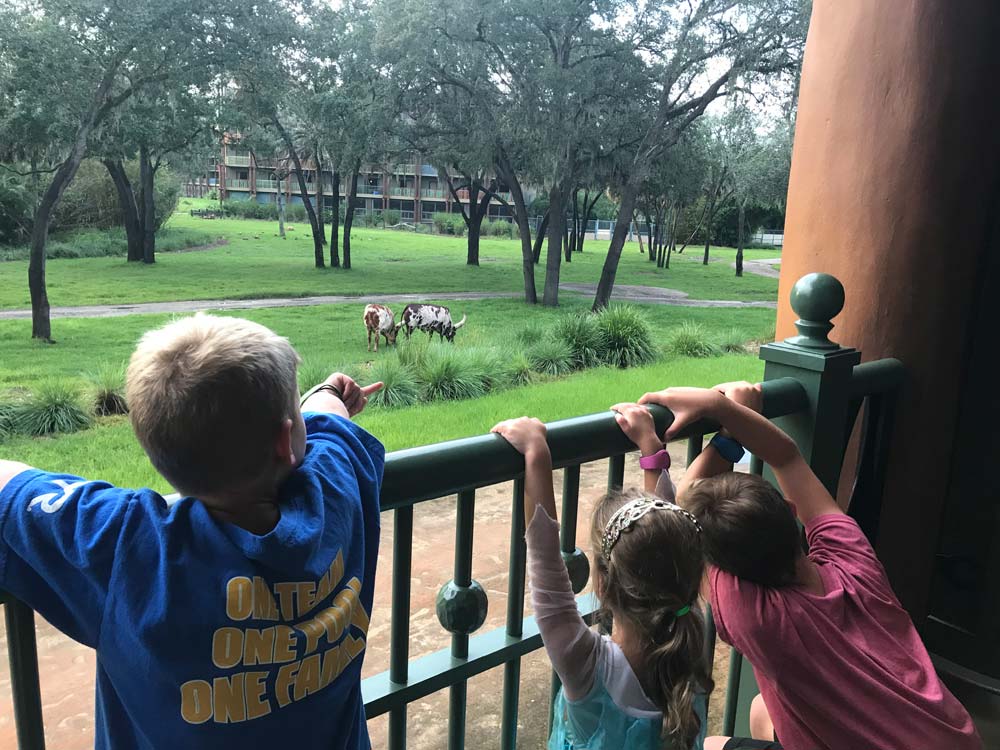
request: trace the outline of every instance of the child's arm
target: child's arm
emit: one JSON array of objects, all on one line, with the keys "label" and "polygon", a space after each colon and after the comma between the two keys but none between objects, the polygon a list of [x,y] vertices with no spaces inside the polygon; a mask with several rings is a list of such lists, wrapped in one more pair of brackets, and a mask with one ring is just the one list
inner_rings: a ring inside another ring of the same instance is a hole
[{"label": "child's arm", "polygon": [[665,436],[666,440],[697,419],[708,418],[717,421],[741,444],[771,466],[786,497],[795,504],[800,520],[805,524],[817,516],[842,512],[830,494],[814,474],[799,452],[793,440],[769,421],[755,412],[728,399],[718,391],[693,388],[669,388],[660,392],[644,394],[639,403],[657,403],[671,410],[675,419]]},{"label": "child's arm", "polygon": [[[721,455],[710,443],[702,451],[688,468],[678,487],[677,494],[683,505],[683,496],[688,488],[694,481],[733,471],[733,464]],[[729,399],[760,414],[762,400],[761,387],[744,381],[719,384],[712,389],[723,394]],[[729,437],[728,431],[724,429],[719,431]]]},{"label": "child's arm", "polygon": [[14,477],[31,467],[23,463],[5,460],[0,460],[0,493]]},{"label": "child's arm", "polygon": [[525,456],[525,489],[524,504],[528,566],[531,583],[531,594],[535,617],[543,642],[553,667],[562,680],[565,695],[570,700],[578,700],[587,696],[593,686],[601,638],[587,627],[579,612],[567,569],[560,553],[559,534],[553,488],[551,456],[547,445],[545,426],[536,419],[521,418],[500,423],[491,430],[500,435]]},{"label": "child's arm", "polygon": [[361,388],[352,378],[341,373],[334,373],[321,384],[307,393],[301,402],[301,411],[315,412],[335,414],[350,419],[362,411],[367,403],[368,397],[382,388],[384,384],[379,382]]},{"label": "child's arm", "polygon": [[530,524],[535,514],[535,508],[540,505],[551,519],[557,520],[557,516],[552,479],[552,464],[551,455],[546,440],[546,427],[539,419],[523,417],[502,422],[493,427],[491,431],[501,436],[525,457],[525,473],[524,516],[526,525]]},{"label": "child's arm", "polygon": [[[664,444],[656,434],[653,418],[648,409],[637,404],[621,403],[612,407],[617,423],[625,434],[639,449],[642,457],[652,456],[664,449]],[[663,477],[663,469],[649,469],[643,471],[643,479],[645,491],[652,494],[666,494],[659,485]],[[664,499],[673,500],[672,496]]]}]

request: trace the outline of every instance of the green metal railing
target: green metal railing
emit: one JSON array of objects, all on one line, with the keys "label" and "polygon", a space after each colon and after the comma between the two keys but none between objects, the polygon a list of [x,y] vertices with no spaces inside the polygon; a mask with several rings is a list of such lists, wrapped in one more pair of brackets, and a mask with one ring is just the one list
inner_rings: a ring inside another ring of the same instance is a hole
[{"label": "green metal railing", "polygon": [[[543,646],[534,617],[524,617],[525,575],[522,457],[496,435],[486,435],[391,453],[387,457],[381,501],[383,511],[394,515],[389,670],[363,681],[362,687],[368,718],[388,714],[389,749],[406,748],[408,704],[443,689],[449,689],[448,748],[465,747],[467,682],[472,676],[503,667],[501,749],[516,748],[521,658]],[[833,277],[820,277],[812,287],[800,281],[793,296],[800,336],[763,347],[760,355],[766,362],[762,412],[792,435],[819,478],[835,489],[854,423],[863,411],[850,512],[873,541],[878,529],[888,437],[893,425],[893,401],[904,373],[896,359],[859,364],[860,353],[833,344],[825,337],[843,302],[843,290]],[[609,412],[550,423],[547,434],[555,469],[563,471],[560,544],[576,594],[582,592],[589,577],[589,563],[576,538],[581,464],[607,459],[609,491],[623,486],[626,454],[633,449]],[[443,628],[452,635],[450,648],[411,660],[409,648],[413,527],[415,511],[426,501],[456,496],[456,527],[453,576],[440,589],[436,611]],[[508,590],[505,626],[478,634],[486,619],[487,595],[473,577],[476,490],[508,481],[512,482]],[[18,747],[24,750],[43,750],[44,740],[33,614],[24,604],[0,594],[5,610]],[[747,734],[750,701],[756,693],[752,672],[739,654],[732,650],[726,689],[723,732]],[[687,440],[688,463],[700,453],[706,435],[718,426],[703,422],[689,426],[679,438]],[[657,430],[663,432],[673,419],[664,408],[651,407]],[[577,599],[581,614],[591,619],[598,605],[591,594]],[[709,610],[707,658],[711,667],[715,644],[715,630]],[[767,467],[754,458],[750,471],[767,476]],[[559,685],[553,674],[552,696]]]}]

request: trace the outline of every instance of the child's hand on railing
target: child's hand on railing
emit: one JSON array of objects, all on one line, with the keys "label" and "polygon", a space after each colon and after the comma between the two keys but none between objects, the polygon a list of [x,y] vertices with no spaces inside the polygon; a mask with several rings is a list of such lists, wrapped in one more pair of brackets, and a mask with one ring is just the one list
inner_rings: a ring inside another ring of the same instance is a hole
[{"label": "child's hand on railing", "polygon": [[729,399],[758,413],[762,413],[762,391],[761,384],[752,384],[746,381],[734,381],[716,385],[713,389],[723,394]]},{"label": "child's hand on railing", "polygon": [[673,422],[664,434],[664,441],[668,442],[686,427],[702,418],[716,419],[720,406],[726,403],[724,395],[713,389],[682,387],[676,387],[644,394],[639,400],[639,404],[658,404],[670,410],[674,418]]},{"label": "child's hand on railing", "polygon": [[546,426],[537,418],[522,417],[515,419],[507,420],[499,423],[492,428],[491,432],[499,435],[523,455],[527,457],[534,455],[548,454],[549,450],[546,439]]},{"label": "child's hand on railing", "polygon": [[643,456],[653,455],[663,448],[663,443],[657,435],[655,429],[655,425],[652,415],[646,407],[633,403],[620,403],[611,407],[619,426],[625,434],[639,449]]}]

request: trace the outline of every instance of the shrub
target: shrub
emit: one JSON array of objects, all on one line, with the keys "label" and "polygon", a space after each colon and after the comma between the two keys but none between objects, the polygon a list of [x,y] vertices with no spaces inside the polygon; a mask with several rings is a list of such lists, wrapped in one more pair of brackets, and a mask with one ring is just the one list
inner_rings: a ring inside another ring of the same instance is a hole
[{"label": "shrub", "polygon": [[747,345],[750,339],[746,332],[737,328],[731,328],[723,333],[719,338],[717,344],[720,350],[727,353],[735,353],[742,354],[747,352]]},{"label": "shrub", "polygon": [[536,323],[532,323],[515,333],[516,340],[526,347],[530,347],[539,342],[546,336],[546,332],[543,327]]},{"label": "shrub", "polygon": [[502,390],[510,386],[512,381],[501,352],[493,348],[469,348],[464,350],[464,356],[469,360],[471,372],[475,372],[482,382],[486,392]]},{"label": "shrub", "polygon": [[125,363],[114,364],[110,363],[102,363],[97,370],[84,376],[89,383],[89,395],[95,413],[99,416],[108,416],[126,414],[128,410],[124,392],[125,388]]},{"label": "shrub", "polygon": [[702,325],[693,321],[683,321],[672,333],[668,340],[668,350],[675,355],[701,358],[713,356],[719,353],[718,347],[713,343]]},{"label": "shrub", "polygon": [[0,441],[14,433],[13,420],[16,406],[11,403],[0,403]]},{"label": "shrub", "polygon": [[13,432],[30,436],[41,436],[50,434],[74,432],[87,427],[91,424],[92,418],[79,390],[75,385],[60,380],[50,380],[42,382],[24,402],[15,405],[10,420]]},{"label": "shrub", "polygon": [[398,225],[400,223],[401,215],[400,211],[394,209],[390,209],[383,212],[383,218],[385,225],[390,227]]},{"label": "shrub", "polygon": [[603,338],[603,348],[600,359],[605,363],[620,368],[634,367],[652,362],[657,356],[650,329],[637,309],[628,305],[612,305],[598,314],[598,328]]},{"label": "shrub", "polygon": [[556,323],[552,331],[554,337],[565,342],[571,351],[574,369],[582,369],[597,366],[601,361],[602,354],[606,349],[605,337],[598,323],[597,317],[591,314],[576,314],[561,317]]},{"label": "shrub", "polygon": [[515,226],[512,222],[502,219],[489,221],[484,227],[483,233],[492,236],[512,238],[516,235]]},{"label": "shrub", "polygon": [[416,403],[420,395],[420,383],[413,368],[401,362],[398,355],[391,355],[373,362],[367,380],[371,383],[380,381],[384,383],[383,389],[370,396],[370,403],[376,406],[388,408],[406,406]]},{"label": "shrub", "polygon": [[484,395],[486,391],[483,374],[480,368],[480,363],[467,355],[466,351],[449,346],[428,347],[422,362],[418,374],[422,384],[422,396],[427,399],[454,400],[472,398]]},{"label": "shrub", "polygon": [[217,201],[218,199],[218,191],[215,189],[211,189],[205,196],[208,200]]},{"label": "shrub", "polygon": [[559,339],[543,339],[532,346],[525,352],[533,370],[540,373],[558,376],[570,372],[573,368],[573,353],[569,346],[563,341]]},{"label": "shrub", "polygon": [[27,179],[12,173],[0,172],[0,244],[13,244],[26,241],[30,235],[33,217],[34,193]]},{"label": "shrub", "polygon": [[397,348],[396,353],[401,363],[410,367],[416,371],[419,371],[426,357],[430,344],[429,340],[417,332],[417,336],[414,338],[406,339],[402,329],[401,328],[397,342]]},{"label": "shrub", "polygon": [[531,361],[525,352],[520,350],[512,350],[501,353],[506,380],[513,386],[521,386],[531,384],[535,379],[535,374]]},{"label": "shrub", "polygon": [[435,212],[432,216],[432,220],[435,231],[440,234],[450,234],[454,232],[451,229],[452,225],[451,218],[451,214],[444,212]]}]

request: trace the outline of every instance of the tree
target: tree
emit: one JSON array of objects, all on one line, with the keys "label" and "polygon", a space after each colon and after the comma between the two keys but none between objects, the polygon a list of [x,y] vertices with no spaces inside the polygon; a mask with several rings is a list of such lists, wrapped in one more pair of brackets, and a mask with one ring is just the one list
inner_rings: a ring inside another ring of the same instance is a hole
[{"label": "tree", "polygon": [[32,304],[32,337],[51,342],[51,326],[45,276],[47,242],[52,213],[75,174],[96,128],[133,96],[169,76],[169,71],[184,67],[186,60],[202,60],[203,52],[217,43],[220,30],[234,23],[236,2],[223,0],[208,6],[195,0],[138,1],[124,4],[108,4],[99,0],[29,0],[0,8],[0,49],[4,49],[5,64],[0,67],[0,142],[0,152],[8,152],[22,138],[37,144],[38,135],[25,133],[25,126],[42,126],[46,145],[47,166],[33,165],[49,176],[34,211],[28,278]]},{"label": "tree", "polygon": [[807,1],[799,0],[693,0],[664,11],[663,22],[667,33],[657,51],[658,101],[644,116],[640,136],[627,155],[621,158],[619,218],[610,244],[593,304],[595,311],[606,307],[610,300],[618,264],[639,190],[652,164],[660,155],[674,146],[689,127],[701,117],[711,102],[730,93],[734,88],[749,87],[761,76],[775,77],[792,72],[798,65],[808,22]]},{"label": "tree", "polygon": [[792,128],[790,122],[781,120],[768,132],[762,133],[760,123],[745,106],[735,106],[729,112],[726,144],[729,151],[731,191],[736,203],[738,214],[737,247],[735,264],[737,277],[742,277],[747,209],[749,205],[768,206],[783,204],[786,198],[791,156]]}]

